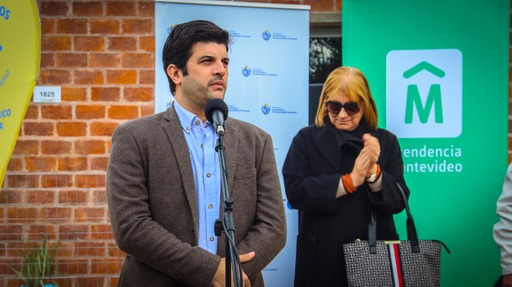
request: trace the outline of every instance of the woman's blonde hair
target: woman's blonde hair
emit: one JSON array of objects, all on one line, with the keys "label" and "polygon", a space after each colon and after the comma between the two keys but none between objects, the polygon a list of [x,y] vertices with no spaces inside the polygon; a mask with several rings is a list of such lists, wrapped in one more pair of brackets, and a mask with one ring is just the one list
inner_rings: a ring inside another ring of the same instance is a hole
[{"label": "woman's blonde hair", "polygon": [[358,68],[342,66],[337,68],[330,73],[324,84],[321,94],[315,120],[315,125],[319,127],[326,126],[324,121],[328,112],[325,105],[331,95],[341,93],[351,101],[358,102],[363,107],[364,113],[363,115],[370,129],[375,130],[377,129],[378,121],[376,106],[370,90],[367,78],[364,75]]}]

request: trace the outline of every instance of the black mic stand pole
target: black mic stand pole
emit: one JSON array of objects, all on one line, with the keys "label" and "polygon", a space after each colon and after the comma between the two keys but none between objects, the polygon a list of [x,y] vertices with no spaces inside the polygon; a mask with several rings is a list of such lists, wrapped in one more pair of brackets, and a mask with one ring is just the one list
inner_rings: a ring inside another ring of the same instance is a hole
[{"label": "black mic stand pole", "polygon": [[242,287],[242,277],[243,279],[241,264],[236,246],[234,234],[234,223],[232,211],[233,211],[233,199],[229,196],[226,165],[224,151],[223,133],[219,133],[217,143],[215,149],[219,156],[219,161],[221,176],[221,192],[225,203],[224,210],[224,217],[215,221],[215,235],[220,236],[222,231],[224,231],[226,242],[225,278],[226,287],[231,287],[231,266],[233,270],[234,287]]}]

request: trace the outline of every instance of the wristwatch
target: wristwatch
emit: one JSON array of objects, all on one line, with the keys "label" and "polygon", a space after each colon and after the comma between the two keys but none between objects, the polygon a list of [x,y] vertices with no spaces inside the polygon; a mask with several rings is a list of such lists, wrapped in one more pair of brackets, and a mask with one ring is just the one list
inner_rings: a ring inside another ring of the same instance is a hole
[{"label": "wristwatch", "polygon": [[374,183],[377,179],[377,173],[373,173],[375,174],[372,174],[365,180],[369,183]]}]

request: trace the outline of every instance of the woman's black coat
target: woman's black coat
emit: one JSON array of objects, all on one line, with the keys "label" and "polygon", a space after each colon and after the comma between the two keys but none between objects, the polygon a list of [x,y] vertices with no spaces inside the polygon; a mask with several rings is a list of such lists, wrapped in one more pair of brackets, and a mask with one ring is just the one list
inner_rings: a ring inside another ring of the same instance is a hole
[{"label": "woman's black coat", "polygon": [[[403,163],[399,144],[395,135],[385,129],[369,130],[363,118],[358,128],[351,133],[338,131],[327,118],[325,128],[311,125],[300,130],[293,140],[283,166],[283,175],[287,198],[292,207],[299,210],[299,229],[298,233],[295,274],[295,286],[346,286],[346,275],[342,248],[342,244],[352,242],[357,239],[367,239],[371,211],[375,211],[377,223],[377,239],[398,239],[392,215],[403,211],[404,205],[396,182],[401,184],[408,197],[409,191],[403,178]],[[381,153],[378,161],[382,172],[382,190],[374,193],[365,182],[352,194],[348,194],[337,199],[336,195],[341,175],[351,172],[356,158],[363,146],[362,135],[369,132],[380,140]]]}]

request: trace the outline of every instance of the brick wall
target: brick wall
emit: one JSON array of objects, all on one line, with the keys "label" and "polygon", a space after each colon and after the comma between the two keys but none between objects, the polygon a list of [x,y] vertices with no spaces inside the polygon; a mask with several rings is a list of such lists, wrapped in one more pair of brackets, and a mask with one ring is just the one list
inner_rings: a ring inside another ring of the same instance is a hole
[{"label": "brick wall", "polygon": [[[124,255],[117,247],[112,236],[106,203],[105,174],[113,129],[124,121],[154,113],[154,0],[103,1],[99,0],[37,0],[41,21],[42,38],[41,69],[38,85],[53,85],[62,87],[62,102],[57,104],[30,103],[16,146],[11,158],[0,194],[0,286],[19,286],[21,282],[17,281],[11,268],[17,268],[26,252],[33,250],[47,234],[51,248],[58,243],[57,266],[63,278],[56,279],[65,286],[116,286],[118,274]],[[250,1],[251,2],[310,5],[312,12],[325,12],[341,11],[341,0],[325,0],[271,1]]]}]

